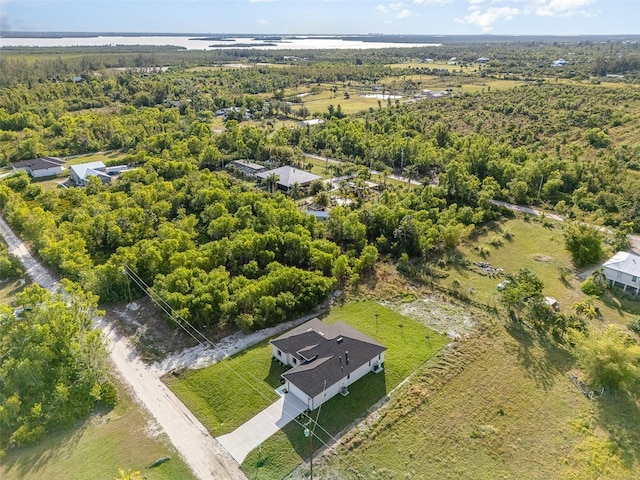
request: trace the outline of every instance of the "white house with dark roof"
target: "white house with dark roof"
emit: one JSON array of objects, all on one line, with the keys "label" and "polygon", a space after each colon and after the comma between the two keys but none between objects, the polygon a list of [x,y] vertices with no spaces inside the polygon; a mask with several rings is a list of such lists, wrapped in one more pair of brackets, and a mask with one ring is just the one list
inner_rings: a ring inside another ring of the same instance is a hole
[{"label": "white house with dark roof", "polygon": [[11,165],[14,171],[25,170],[32,178],[40,178],[58,175],[62,172],[62,168],[65,162],[64,160],[56,157],[40,157],[38,158],[12,163]]},{"label": "white house with dark roof", "polygon": [[271,341],[273,358],[292,368],[282,374],[285,389],[303,402],[309,410],[314,410],[337,394],[348,395],[348,387],[370,372],[379,373],[382,369],[386,347],[355,329],[341,322],[328,325],[318,319],[314,318]]},{"label": "white house with dark roof", "polygon": [[640,292],[640,256],[627,252],[617,252],[615,255],[603,264],[604,275],[610,281],[612,286],[618,285],[623,287],[623,291],[626,291],[628,287],[634,289],[637,296]]},{"label": "white house with dark roof", "polygon": [[107,173],[107,169],[103,162],[98,161],[96,162],[92,162],[70,166],[70,177],[76,186],[84,186],[88,177],[95,176],[99,178],[104,183],[111,183],[112,177]]},{"label": "white house with dark roof", "polygon": [[271,175],[275,173],[278,177],[277,185],[280,190],[288,191],[294,184],[298,184],[302,188],[308,187],[313,181],[321,179],[322,177],[298,168],[286,165],[288,166],[285,166],[270,170],[259,172],[256,177],[262,180],[266,180]]}]

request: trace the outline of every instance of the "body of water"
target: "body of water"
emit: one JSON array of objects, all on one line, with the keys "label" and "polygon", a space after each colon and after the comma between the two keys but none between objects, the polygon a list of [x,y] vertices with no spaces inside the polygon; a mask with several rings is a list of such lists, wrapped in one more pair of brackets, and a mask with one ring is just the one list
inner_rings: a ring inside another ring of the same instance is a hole
[{"label": "body of water", "polygon": [[218,38],[201,39],[205,37],[173,36],[96,36],[92,37],[31,38],[12,38],[0,37],[0,47],[60,47],[83,46],[115,46],[119,45],[128,46],[142,45],[149,46],[164,46],[168,45],[180,47],[190,50],[206,50],[236,48],[244,48],[274,50],[340,49],[382,49],[380,48],[437,46],[441,44],[417,43],[370,42],[338,38],[323,37],[319,38],[298,36],[289,38],[285,37],[276,40],[269,38],[265,39],[246,37],[226,37],[222,40]]}]

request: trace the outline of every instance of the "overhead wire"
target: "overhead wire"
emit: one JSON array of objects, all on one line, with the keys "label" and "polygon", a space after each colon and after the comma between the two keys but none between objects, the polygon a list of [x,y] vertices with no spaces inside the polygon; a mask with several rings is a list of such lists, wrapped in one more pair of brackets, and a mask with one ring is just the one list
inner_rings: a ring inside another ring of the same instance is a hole
[{"label": "overhead wire", "polygon": [[[202,345],[208,344],[211,347],[215,347],[215,343],[183,317],[156,292],[148,286],[140,276],[128,265],[124,263],[124,268],[123,273],[126,273],[142,290],[157,305],[192,338]],[[319,411],[318,412],[311,435],[319,440],[324,446],[335,454],[338,459],[342,461],[355,473],[358,478],[365,478],[360,471],[359,471],[339,453],[337,449],[323,440],[319,435],[315,433],[315,428],[318,427],[332,440],[337,443],[337,439],[318,423]],[[231,367],[228,362],[225,362],[226,355],[221,358],[215,354],[214,358],[216,362],[224,365],[233,373],[256,392],[266,400],[270,402],[274,400],[266,395],[250,382]],[[243,367],[239,366],[239,368],[255,381],[260,382],[258,378]],[[380,478],[379,474],[369,465],[358,459],[362,464],[366,468]],[[291,420],[303,428],[306,426],[296,418],[292,416]],[[196,337],[184,324],[197,333],[204,341]]]}]

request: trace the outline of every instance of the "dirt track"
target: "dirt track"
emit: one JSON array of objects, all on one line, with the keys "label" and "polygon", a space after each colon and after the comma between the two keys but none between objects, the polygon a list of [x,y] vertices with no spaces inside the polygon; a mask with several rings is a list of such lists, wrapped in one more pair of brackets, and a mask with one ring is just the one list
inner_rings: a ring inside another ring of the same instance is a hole
[{"label": "dirt track", "polygon": [[[193,415],[159,379],[162,372],[159,368],[142,363],[127,340],[115,332],[108,318],[96,319],[95,326],[103,329],[111,360],[120,376],[133,394],[137,402],[148,410],[161,428],[165,431],[176,449],[200,480],[234,480],[246,479],[239,466]],[[12,231],[0,216],[0,232],[8,245],[10,253],[17,257],[23,264],[27,273],[36,283],[52,291],[56,291],[59,285],[54,276],[30,254],[28,248]]]}]

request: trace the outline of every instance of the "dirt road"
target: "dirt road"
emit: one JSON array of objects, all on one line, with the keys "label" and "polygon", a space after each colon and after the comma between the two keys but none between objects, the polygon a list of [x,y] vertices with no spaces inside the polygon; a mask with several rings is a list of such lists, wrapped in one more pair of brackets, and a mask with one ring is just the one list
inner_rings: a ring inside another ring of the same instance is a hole
[{"label": "dirt road", "polygon": [[[540,210],[532,208],[527,206],[512,204],[506,202],[495,200],[490,200],[493,204],[507,208],[511,210],[518,211],[536,216],[540,216],[543,212]],[[629,238],[629,249],[640,255],[640,235],[636,234],[632,234],[628,236]],[[565,218],[556,214],[544,212],[546,217],[558,221],[563,222]],[[598,229],[606,233],[611,233],[611,231],[608,227],[597,226]]]},{"label": "dirt road", "polygon": [[[239,480],[246,479],[238,465],[205,428],[168,388],[160,381],[161,369],[143,364],[127,339],[117,334],[112,327],[108,317],[95,320],[95,326],[103,329],[110,357],[118,373],[135,397],[139,404],[146,408],[167,435],[176,449],[200,480]],[[9,247],[9,251],[22,262],[29,276],[43,287],[55,292],[60,286],[53,275],[29,253],[28,248],[12,231],[0,216],[0,231]]]}]

